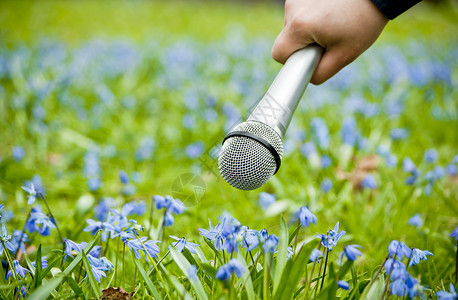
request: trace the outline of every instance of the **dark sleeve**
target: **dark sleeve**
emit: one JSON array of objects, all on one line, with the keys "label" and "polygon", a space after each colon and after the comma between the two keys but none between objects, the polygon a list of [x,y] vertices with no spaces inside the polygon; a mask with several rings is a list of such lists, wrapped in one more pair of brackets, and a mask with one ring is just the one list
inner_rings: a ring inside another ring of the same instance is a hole
[{"label": "dark sleeve", "polygon": [[422,0],[372,0],[372,1],[379,10],[388,18],[392,20],[401,14],[409,9],[413,6],[421,1]]}]

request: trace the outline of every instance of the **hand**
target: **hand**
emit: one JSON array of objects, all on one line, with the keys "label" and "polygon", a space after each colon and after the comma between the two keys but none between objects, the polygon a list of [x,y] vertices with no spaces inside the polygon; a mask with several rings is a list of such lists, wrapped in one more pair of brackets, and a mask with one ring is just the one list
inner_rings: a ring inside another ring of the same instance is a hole
[{"label": "hand", "polygon": [[285,17],[284,28],[278,36],[272,48],[272,58],[283,64],[292,53],[312,43],[316,43],[323,47],[325,51],[311,80],[312,84],[321,84],[330,78],[343,68],[354,60],[372,45],[381,33],[388,20],[376,7],[370,0],[286,0],[285,7]]}]

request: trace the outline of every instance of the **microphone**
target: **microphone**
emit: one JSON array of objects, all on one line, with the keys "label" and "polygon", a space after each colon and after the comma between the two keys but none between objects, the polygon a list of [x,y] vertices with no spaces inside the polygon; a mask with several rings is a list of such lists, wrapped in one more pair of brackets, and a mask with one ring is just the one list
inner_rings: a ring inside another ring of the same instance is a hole
[{"label": "microphone", "polygon": [[313,44],[294,52],[288,59],[264,96],[245,122],[239,124],[225,136],[218,160],[219,170],[225,181],[237,189],[246,190],[254,190],[264,185],[279,169],[283,152],[283,145],[282,141],[297,106],[320,60],[323,50],[320,46]]}]

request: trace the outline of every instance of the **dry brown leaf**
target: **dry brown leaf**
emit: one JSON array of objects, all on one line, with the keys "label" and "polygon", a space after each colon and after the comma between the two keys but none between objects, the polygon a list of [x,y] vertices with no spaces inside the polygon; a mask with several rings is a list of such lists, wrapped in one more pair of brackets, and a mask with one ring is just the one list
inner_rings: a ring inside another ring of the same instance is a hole
[{"label": "dry brown leaf", "polygon": [[346,180],[351,182],[354,189],[360,189],[360,185],[362,181],[368,173],[376,171],[380,162],[380,157],[376,155],[371,155],[364,157],[359,161],[354,169],[350,172],[346,172],[339,168],[337,168],[336,173],[336,178],[340,180]]},{"label": "dry brown leaf", "polygon": [[130,300],[135,292],[128,293],[121,287],[116,288],[114,287],[109,287],[109,288],[102,290],[102,293],[100,299],[103,300]]}]

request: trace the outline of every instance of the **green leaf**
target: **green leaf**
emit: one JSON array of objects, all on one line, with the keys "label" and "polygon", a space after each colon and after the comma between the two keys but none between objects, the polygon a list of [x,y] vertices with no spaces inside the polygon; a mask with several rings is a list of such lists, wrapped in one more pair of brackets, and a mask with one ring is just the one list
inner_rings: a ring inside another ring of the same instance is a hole
[{"label": "green leaf", "polygon": [[204,290],[202,284],[200,280],[194,280],[190,278],[189,279],[188,271],[191,265],[190,264],[183,255],[179,252],[173,247],[169,248],[173,259],[178,266],[182,271],[184,274],[188,279],[195,292],[198,299],[208,299],[207,295]]},{"label": "green leaf", "polygon": [[64,278],[64,276],[60,275],[58,275],[49,281],[45,284],[41,286],[37,289],[30,295],[29,295],[27,299],[34,300],[40,300],[45,299],[57,288]]},{"label": "green leaf", "polygon": [[77,297],[79,296],[83,296],[84,294],[83,290],[82,290],[73,278],[74,277],[68,276],[67,276],[66,280],[67,280],[70,286],[75,293]]},{"label": "green leaf", "polygon": [[145,283],[147,288],[152,294],[156,299],[161,299],[153,283],[149,277],[148,276],[146,271],[135,257],[133,253],[132,252],[134,262],[137,267],[138,271],[139,271],[140,275]]},{"label": "green leaf", "polygon": [[37,249],[36,261],[36,265],[34,281],[34,287],[37,288],[42,284],[42,274],[43,274],[41,258],[42,260],[42,247],[40,243],[38,250]]},{"label": "green leaf", "polygon": [[179,294],[182,298],[182,299],[191,300],[193,299],[185,288],[178,280],[175,276],[170,276],[169,278],[171,282]]},{"label": "green leaf", "polygon": [[354,262],[349,260],[342,265],[342,266],[339,273],[339,280],[344,278],[345,276],[352,267]]},{"label": "green leaf", "polygon": [[32,274],[33,275],[35,275],[35,268],[30,260],[30,259],[26,253],[23,253],[24,257],[25,260],[28,267]]},{"label": "green leaf", "polygon": [[210,247],[215,254],[216,258],[218,259],[218,263],[222,264],[223,262],[223,260],[220,253],[216,250],[212,242],[207,239],[208,238],[203,237],[204,242]]},{"label": "green leaf", "polygon": [[281,227],[279,240],[278,247],[277,246],[278,252],[276,258],[276,262],[275,275],[273,285],[273,293],[274,295],[280,283],[281,277],[286,264],[287,259],[288,237],[288,227],[283,217],[281,217],[280,220]]},{"label": "green leaf", "polygon": [[299,225],[295,227],[293,231],[289,236],[288,240],[288,244],[291,244],[296,235],[297,231],[300,230],[301,226]]},{"label": "green leaf", "polygon": [[[237,255],[238,260],[243,264],[246,271],[245,272],[240,279],[237,284],[237,288],[241,290],[245,288],[249,300],[253,300],[255,299],[255,295],[252,281],[250,271],[242,254],[240,251]],[[240,291],[238,291],[239,295]]]},{"label": "green leaf", "polygon": [[96,296],[96,298],[100,298],[100,296],[101,294],[99,285],[94,276],[92,272],[90,264],[84,251],[80,252],[82,253],[83,263],[85,267],[87,276],[89,279],[90,285],[93,291]]},{"label": "green leaf", "polygon": [[302,247],[297,255],[295,260],[292,259],[287,262],[282,275],[278,289],[274,295],[274,299],[282,300],[283,299],[290,299],[296,289],[297,284],[304,272],[312,250],[316,247],[316,243],[312,242],[307,244]]},{"label": "green leaf", "polygon": [[363,292],[360,299],[380,299],[384,289],[385,283],[384,276],[381,275],[374,279],[374,282],[367,286],[366,287]]},{"label": "green leaf", "polygon": [[71,274],[78,264],[82,261],[83,256],[83,252],[84,254],[88,254],[97,242],[101,234],[100,230],[95,236],[84,248],[81,253],[79,253],[69,266],[63,271],[64,275],[67,276]]}]

